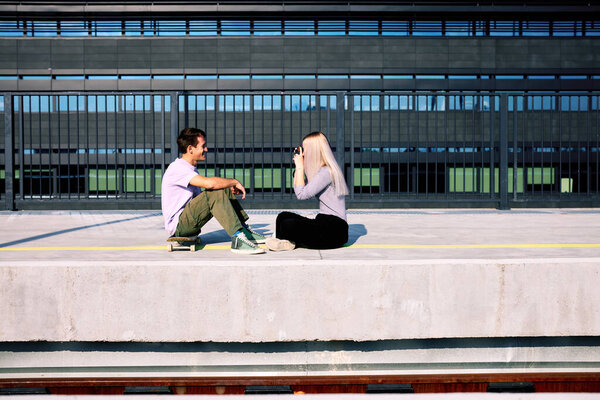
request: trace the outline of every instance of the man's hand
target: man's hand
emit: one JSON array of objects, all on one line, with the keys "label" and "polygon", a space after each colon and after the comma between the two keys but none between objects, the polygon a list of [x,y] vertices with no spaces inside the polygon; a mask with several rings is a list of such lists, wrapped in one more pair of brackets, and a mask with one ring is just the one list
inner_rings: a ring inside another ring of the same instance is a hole
[{"label": "man's hand", "polygon": [[233,193],[236,194],[236,195],[241,193],[242,195],[242,199],[245,199],[246,195],[246,191],[243,185],[238,181],[237,180],[234,186],[232,186]]}]

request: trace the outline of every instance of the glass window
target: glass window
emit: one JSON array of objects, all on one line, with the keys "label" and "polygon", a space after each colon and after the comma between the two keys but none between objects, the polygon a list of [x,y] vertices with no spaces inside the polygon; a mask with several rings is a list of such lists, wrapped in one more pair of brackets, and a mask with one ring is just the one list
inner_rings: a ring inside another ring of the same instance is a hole
[{"label": "glass window", "polygon": [[552,36],[565,36],[569,37],[576,36],[583,36],[583,23],[580,21],[554,21],[552,24]]},{"label": "glass window", "polygon": [[122,36],[122,25],[121,21],[92,21],[92,36],[102,37],[113,36]]},{"label": "glass window", "polygon": [[143,79],[151,79],[151,76],[149,75],[122,75],[121,74],[120,79],[126,80]]},{"label": "glass window", "polygon": [[85,111],[85,96],[58,96],[58,100],[56,103],[56,111]]},{"label": "glass window", "polygon": [[186,25],[185,21],[156,21],[158,36],[186,36]]},{"label": "glass window", "polygon": [[472,25],[473,23],[469,21],[446,21],[445,32],[446,36],[472,36],[473,34]]},{"label": "glass window", "polygon": [[125,21],[125,36],[141,36],[142,34],[142,22],[140,21]]},{"label": "glass window", "polygon": [[219,74],[218,79],[250,79],[250,76],[248,75],[220,75]]},{"label": "glass window", "polygon": [[91,80],[103,80],[118,79],[118,76],[116,75],[88,75],[87,78]]},{"label": "glass window", "polygon": [[317,77],[314,75],[285,75],[285,79],[314,79]]},{"label": "glass window", "polygon": [[153,75],[153,79],[184,79],[184,75]]},{"label": "glass window", "polygon": [[315,32],[315,25],[314,21],[285,21],[284,28],[284,34],[287,36],[314,36]]},{"label": "glass window", "polygon": [[58,75],[53,78],[56,80],[83,80],[85,76],[81,75]]},{"label": "glass window", "polygon": [[350,79],[381,79],[381,76],[379,75],[350,75]]},{"label": "glass window", "polygon": [[317,30],[319,36],[344,36],[346,33],[346,21],[318,21]]},{"label": "glass window", "polygon": [[18,21],[0,21],[0,37],[18,37],[24,35],[24,22]]},{"label": "glass window", "polygon": [[380,96],[376,95],[354,95],[354,111],[379,111],[380,105]]},{"label": "glass window", "polygon": [[251,111],[251,95],[219,95],[219,111]]},{"label": "glass window", "polygon": [[217,79],[217,76],[215,75],[186,75],[185,78],[188,79]]},{"label": "glass window", "polygon": [[57,21],[30,21],[28,23],[27,36],[46,37],[52,37],[57,36]]},{"label": "glass window", "polygon": [[413,36],[442,36],[442,21],[413,21]]},{"label": "glass window", "polygon": [[281,21],[254,21],[254,36],[278,36],[282,34],[282,25]]},{"label": "glass window", "polygon": [[407,21],[382,21],[382,36],[408,36],[410,33],[410,23]]},{"label": "glass window", "polygon": [[548,21],[523,21],[523,36],[537,36],[535,37],[542,36],[540,37],[546,36],[550,36],[550,25]]},{"label": "glass window", "polygon": [[252,75],[252,79],[283,79],[283,76],[281,75]]},{"label": "glass window", "polygon": [[85,21],[60,21],[60,32],[61,36],[72,37],[84,36],[88,36],[88,23]]},{"label": "glass window", "polygon": [[254,98],[254,109],[257,110],[272,111],[281,110],[281,95],[255,95]]},{"label": "glass window", "polygon": [[600,36],[600,21],[586,21],[585,24],[585,35],[588,36]]},{"label": "glass window", "polygon": [[524,79],[524,76],[522,75],[496,75],[495,78],[498,79]]},{"label": "glass window", "polygon": [[354,36],[378,36],[378,21],[355,21],[351,20],[349,23],[349,35]]},{"label": "glass window", "polygon": [[18,78],[18,76],[12,75],[0,75],[0,80],[17,80]]},{"label": "glass window", "polygon": [[211,20],[204,20],[202,21],[189,21],[189,32],[190,36],[217,36],[217,21]]},{"label": "glass window", "polygon": [[490,21],[490,36],[518,36],[519,28],[518,22],[514,21]]},{"label": "glass window", "polygon": [[239,20],[222,20],[221,23],[221,36],[250,36],[250,21]]},{"label": "glass window", "polygon": [[48,75],[23,75],[22,78],[24,80],[50,80],[52,76]]},{"label": "glass window", "polygon": [[320,79],[348,79],[348,75],[318,75],[317,78]]}]

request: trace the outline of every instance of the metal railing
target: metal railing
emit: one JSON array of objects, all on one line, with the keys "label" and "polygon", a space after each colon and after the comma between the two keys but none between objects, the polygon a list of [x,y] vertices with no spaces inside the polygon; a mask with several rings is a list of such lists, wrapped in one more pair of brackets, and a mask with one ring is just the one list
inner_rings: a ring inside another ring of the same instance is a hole
[{"label": "metal railing", "polygon": [[440,94],[436,93],[216,92],[159,93],[155,92],[101,92],[41,93],[4,93],[0,134],[0,191],[6,209],[27,208],[159,208],[163,170],[175,157],[175,138],[182,127],[194,126],[207,131],[209,151],[207,162],[198,166],[202,174],[238,178],[248,189],[249,207],[313,207],[312,202],[297,202],[293,194],[291,151],[309,131],[325,131],[352,191],[347,199],[351,207],[497,207],[502,209],[524,206],[597,206],[600,199],[600,126],[598,94]]}]

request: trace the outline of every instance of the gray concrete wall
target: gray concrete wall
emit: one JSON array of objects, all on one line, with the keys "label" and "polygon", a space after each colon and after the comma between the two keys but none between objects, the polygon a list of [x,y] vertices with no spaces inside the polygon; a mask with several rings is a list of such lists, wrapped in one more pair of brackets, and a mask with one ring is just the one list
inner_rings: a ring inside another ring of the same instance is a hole
[{"label": "gray concrete wall", "polygon": [[0,341],[42,341],[239,342],[367,340],[434,338],[549,336],[594,336],[600,334],[600,266],[596,259],[513,260],[413,261],[381,260],[377,262],[360,260],[260,261],[250,260],[234,265],[226,260],[168,262],[60,262],[3,262],[0,266],[0,316]]}]

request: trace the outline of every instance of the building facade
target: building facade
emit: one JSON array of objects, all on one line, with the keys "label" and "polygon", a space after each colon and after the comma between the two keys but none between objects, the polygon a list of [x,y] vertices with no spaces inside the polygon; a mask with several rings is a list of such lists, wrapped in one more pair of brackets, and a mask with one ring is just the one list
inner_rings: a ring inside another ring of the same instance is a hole
[{"label": "building facade", "polygon": [[0,80],[2,127],[3,198],[7,208],[104,207],[159,207],[161,174],[175,155],[174,137],[184,125],[204,128],[214,151],[203,172],[240,179],[251,190],[250,202],[260,206],[295,205],[291,189],[291,151],[309,131],[320,130],[327,133],[352,190],[350,206],[490,206],[503,208],[536,205],[597,205],[599,194],[600,7],[584,1],[472,2],[330,1],[156,2],[0,3]]}]

